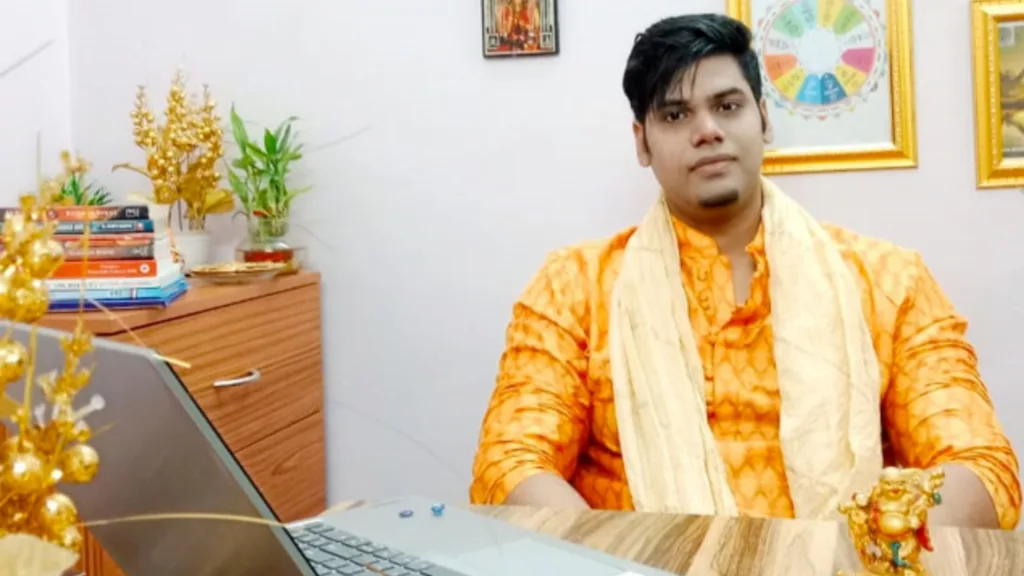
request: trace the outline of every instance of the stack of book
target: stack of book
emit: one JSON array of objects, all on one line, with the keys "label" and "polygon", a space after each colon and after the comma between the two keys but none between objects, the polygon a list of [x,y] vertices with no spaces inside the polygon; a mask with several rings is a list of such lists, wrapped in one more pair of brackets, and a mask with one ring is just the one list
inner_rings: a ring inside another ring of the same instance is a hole
[{"label": "stack of book", "polygon": [[[185,293],[188,287],[180,266],[173,259],[170,239],[165,226],[159,226],[150,218],[149,206],[63,206],[51,208],[49,218],[58,222],[54,240],[63,246],[65,261],[47,281],[51,311],[77,311],[84,298],[85,309],[117,309],[165,307]],[[6,218],[6,213],[19,209],[0,209],[0,217]]]}]

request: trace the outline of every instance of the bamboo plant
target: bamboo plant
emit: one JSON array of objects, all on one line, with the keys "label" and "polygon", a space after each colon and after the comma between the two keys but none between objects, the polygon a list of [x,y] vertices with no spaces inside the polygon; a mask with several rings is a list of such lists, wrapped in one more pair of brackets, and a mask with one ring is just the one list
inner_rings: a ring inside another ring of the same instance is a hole
[{"label": "bamboo plant", "polygon": [[302,144],[296,142],[296,132],[292,129],[297,117],[289,117],[274,130],[264,129],[261,139],[251,137],[246,128],[245,123],[233,106],[231,112],[231,127],[234,139],[239,149],[239,157],[233,160],[228,167],[228,178],[231,189],[238,198],[250,227],[256,226],[271,229],[282,229],[286,227],[293,200],[310,188],[292,188],[288,182],[293,163],[302,158]]}]

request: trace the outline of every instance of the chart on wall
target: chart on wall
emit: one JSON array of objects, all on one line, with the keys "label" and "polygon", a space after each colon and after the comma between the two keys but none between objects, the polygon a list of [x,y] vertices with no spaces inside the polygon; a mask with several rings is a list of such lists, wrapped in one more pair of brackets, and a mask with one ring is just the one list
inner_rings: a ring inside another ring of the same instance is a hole
[{"label": "chart on wall", "polygon": [[892,142],[892,133],[888,43],[886,37],[885,0],[752,0],[751,7],[755,47],[762,64],[763,88],[774,130],[773,148],[869,145]]}]

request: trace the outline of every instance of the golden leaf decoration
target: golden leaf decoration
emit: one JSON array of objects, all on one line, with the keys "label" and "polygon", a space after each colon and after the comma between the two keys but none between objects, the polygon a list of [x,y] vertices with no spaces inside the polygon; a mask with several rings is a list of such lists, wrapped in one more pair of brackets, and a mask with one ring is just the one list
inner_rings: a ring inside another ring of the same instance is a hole
[{"label": "golden leaf decoration", "polygon": [[15,415],[20,405],[19,403],[6,393],[0,393],[0,419],[8,419]]},{"label": "golden leaf decoration", "polygon": [[25,534],[14,534],[0,537],[0,576],[61,576],[75,565],[78,559],[78,555],[55,544],[49,543],[37,537]]},{"label": "golden leaf decoration", "polygon": [[235,209],[234,197],[230,191],[225,189],[216,189],[207,194],[205,200],[204,212],[207,214],[216,214],[230,212]]},{"label": "golden leaf decoration", "polygon": [[200,174],[202,169],[198,164],[191,164],[187,169],[179,178],[179,194],[180,198],[190,205],[195,205],[202,202],[208,190],[208,189]]}]

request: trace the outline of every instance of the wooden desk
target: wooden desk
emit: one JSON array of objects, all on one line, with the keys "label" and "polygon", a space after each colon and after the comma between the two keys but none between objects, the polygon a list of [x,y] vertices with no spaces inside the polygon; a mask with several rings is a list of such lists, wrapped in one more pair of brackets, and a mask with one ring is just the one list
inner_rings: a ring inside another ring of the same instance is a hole
[{"label": "wooden desk", "polygon": [[[846,524],[797,520],[771,520],[748,518],[724,518],[601,511],[571,511],[514,507],[473,507],[473,511],[503,520],[524,528],[607,552],[620,557],[679,574],[729,576],[833,576],[840,570],[856,572],[860,565],[847,534]],[[935,527],[931,532],[936,551],[926,556],[926,563],[934,576],[1019,576],[1024,573],[1024,533]],[[360,506],[362,502],[341,504],[331,510]]]}]

